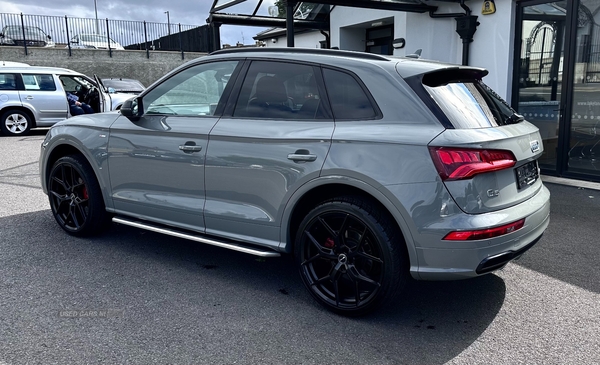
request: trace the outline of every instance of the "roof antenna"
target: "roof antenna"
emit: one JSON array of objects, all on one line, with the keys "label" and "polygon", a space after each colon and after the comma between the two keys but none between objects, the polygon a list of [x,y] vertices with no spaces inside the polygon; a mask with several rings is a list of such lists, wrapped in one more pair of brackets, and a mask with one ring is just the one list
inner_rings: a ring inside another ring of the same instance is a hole
[{"label": "roof antenna", "polygon": [[411,58],[419,59],[421,55],[422,51],[422,49],[418,49],[412,54],[407,55],[404,57]]}]

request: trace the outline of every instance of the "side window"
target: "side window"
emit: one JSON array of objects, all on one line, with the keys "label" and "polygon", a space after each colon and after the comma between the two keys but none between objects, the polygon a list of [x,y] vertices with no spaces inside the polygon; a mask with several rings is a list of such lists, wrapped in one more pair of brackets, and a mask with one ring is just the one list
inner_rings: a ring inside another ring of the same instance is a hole
[{"label": "side window", "polygon": [[0,90],[15,90],[17,89],[16,82],[16,75],[12,74],[0,74]]},{"label": "side window", "polygon": [[231,76],[239,62],[235,61],[226,61],[202,64],[194,66],[182,71],[163,82],[143,97],[144,114],[160,114],[186,116],[213,116],[218,104]]},{"label": "side window", "polygon": [[363,89],[355,78],[349,74],[331,69],[324,69],[324,77],[327,91],[334,115],[335,119],[349,119],[353,120],[360,119],[372,119],[377,117],[377,113],[368,97]]},{"label": "side window", "polygon": [[235,117],[287,119],[320,119],[325,118],[324,108],[321,102],[320,94],[315,77],[316,68],[306,65],[272,61],[254,61],[250,66],[243,84],[233,115]]},{"label": "side window", "polygon": [[56,91],[56,85],[53,76],[48,74],[23,74],[22,76],[24,84],[26,90],[54,91]]}]

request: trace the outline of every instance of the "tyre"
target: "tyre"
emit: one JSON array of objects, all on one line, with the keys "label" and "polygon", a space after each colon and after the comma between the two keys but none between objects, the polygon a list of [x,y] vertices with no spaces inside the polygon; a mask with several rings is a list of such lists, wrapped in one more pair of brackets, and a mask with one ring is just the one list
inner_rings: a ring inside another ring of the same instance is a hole
[{"label": "tyre", "polygon": [[311,295],[322,305],[328,309],[340,314],[351,316],[363,315],[381,306],[391,302],[402,289],[408,278],[408,263],[404,242],[399,231],[387,215],[377,210],[369,200],[351,197],[342,197],[325,202],[313,209],[301,223],[296,239],[295,252],[302,280]]},{"label": "tyre", "polygon": [[0,118],[0,129],[4,135],[11,136],[23,136],[29,134],[32,124],[31,119],[28,114],[21,110],[15,109],[5,111]]},{"label": "tyre", "polygon": [[69,234],[77,236],[89,236],[97,233],[106,226],[108,218],[99,184],[91,167],[81,155],[71,155],[57,159],[52,168],[48,180],[48,195],[52,212],[59,225]]}]

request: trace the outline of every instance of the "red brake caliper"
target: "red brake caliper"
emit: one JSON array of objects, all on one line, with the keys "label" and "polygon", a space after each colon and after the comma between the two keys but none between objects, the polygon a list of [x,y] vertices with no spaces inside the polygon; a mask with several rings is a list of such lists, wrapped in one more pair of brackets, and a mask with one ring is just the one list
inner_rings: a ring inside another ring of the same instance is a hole
[{"label": "red brake caliper", "polygon": [[83,194],[84,199],[88,199],[89,198],[88,195],[87,189],[85,185],[84,184],[82,192]]},{"label": "red brake caliper", "polygon": [[327,238],[324,244],[324,245],[326,248],[330,248],[330,249],[334,247],[335,245],[334,240],[331,238]]}]

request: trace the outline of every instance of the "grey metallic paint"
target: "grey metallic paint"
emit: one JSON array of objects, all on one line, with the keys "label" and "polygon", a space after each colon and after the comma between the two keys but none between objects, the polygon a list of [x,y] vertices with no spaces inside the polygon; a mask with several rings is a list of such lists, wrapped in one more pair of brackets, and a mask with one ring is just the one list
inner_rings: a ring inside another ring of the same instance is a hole
[{"label": "grey metallic paint", "polygon": [[[409,255],[411,275],[420,279],[454,279],[476,276],[475,267],[486,257],[507,251],[520,249],[540,236],[548,225],[549,193],[540,181],[511,197],[504,196],[513,192],[514,179],[508,184],[513,170],[482,175],[466,181],[442,182],[429,155],[428,145],[513,149],[519,164],[536,159],[543,151],[534,153],[526,148],[532,140],[539,139],[538,129],[526,122],[504,127],[472,130],[445,130],[432,113],[398,75],[409,76],[441,68],[461,67],[410,60],[375,61],[325,55],[301,54],[302,61],[345,68],[358,75],[371,92],[382,112],[383,119],[356,122],[348,121],[270,121],[223,117],[208,134],[208,146],[205,165],[206,201],[204,215],[207,233],[253,243],[281,251],[291,252],[290,219],[297,204],[306,193],[328,184],[351,186],[371,196],[387,209],[402,231]],[[42,176],[47,173],[46,159],[56,146],[65,143],[81,150],[98,175],[108,210],[113,212],[111,184],[107,172],[107,138],[99,138],[117,117],[105,115],[96,115],[91,118],[73,118],[52,128],[47,137],[40,161]],[[448,232],[458,229],[483,229],[513,222],[522,218],[526,219],[524,228],[510,234],[485,240],[455,242],[441,240]],[[291,53],[262,53],[259,58],[251,52],[219,55],[189,62],[177,70],[210,60],[239,58],[298,59]],[[129,124],[123,119],[114,126],[145,149],[151,150],[151,133]],[[318,156],[314,162],[292,162],[286,156],[303,148]],[[128,215],[136,215],[160,222],[178,223],[168,217],[147,217],[141,206],[131,211],[116,211]],[[138,181],[131,184],[119,175],[114,186],[143,190],[148,188]],[[480,196],[489,188],[501,189],[499,199],[491,201]],[[111,143],[113,158],[125,154]],[[469,207],[469,194],[482,202]],[[193,166],[189,158],[181,165]],[[199,195],[199,184],[196,190],[186,189]],[[166,162],[157,162],[164,168]],[[131,151],[133,144],[125,149]],[[125,171],[127,163],[120,168]]]}]

